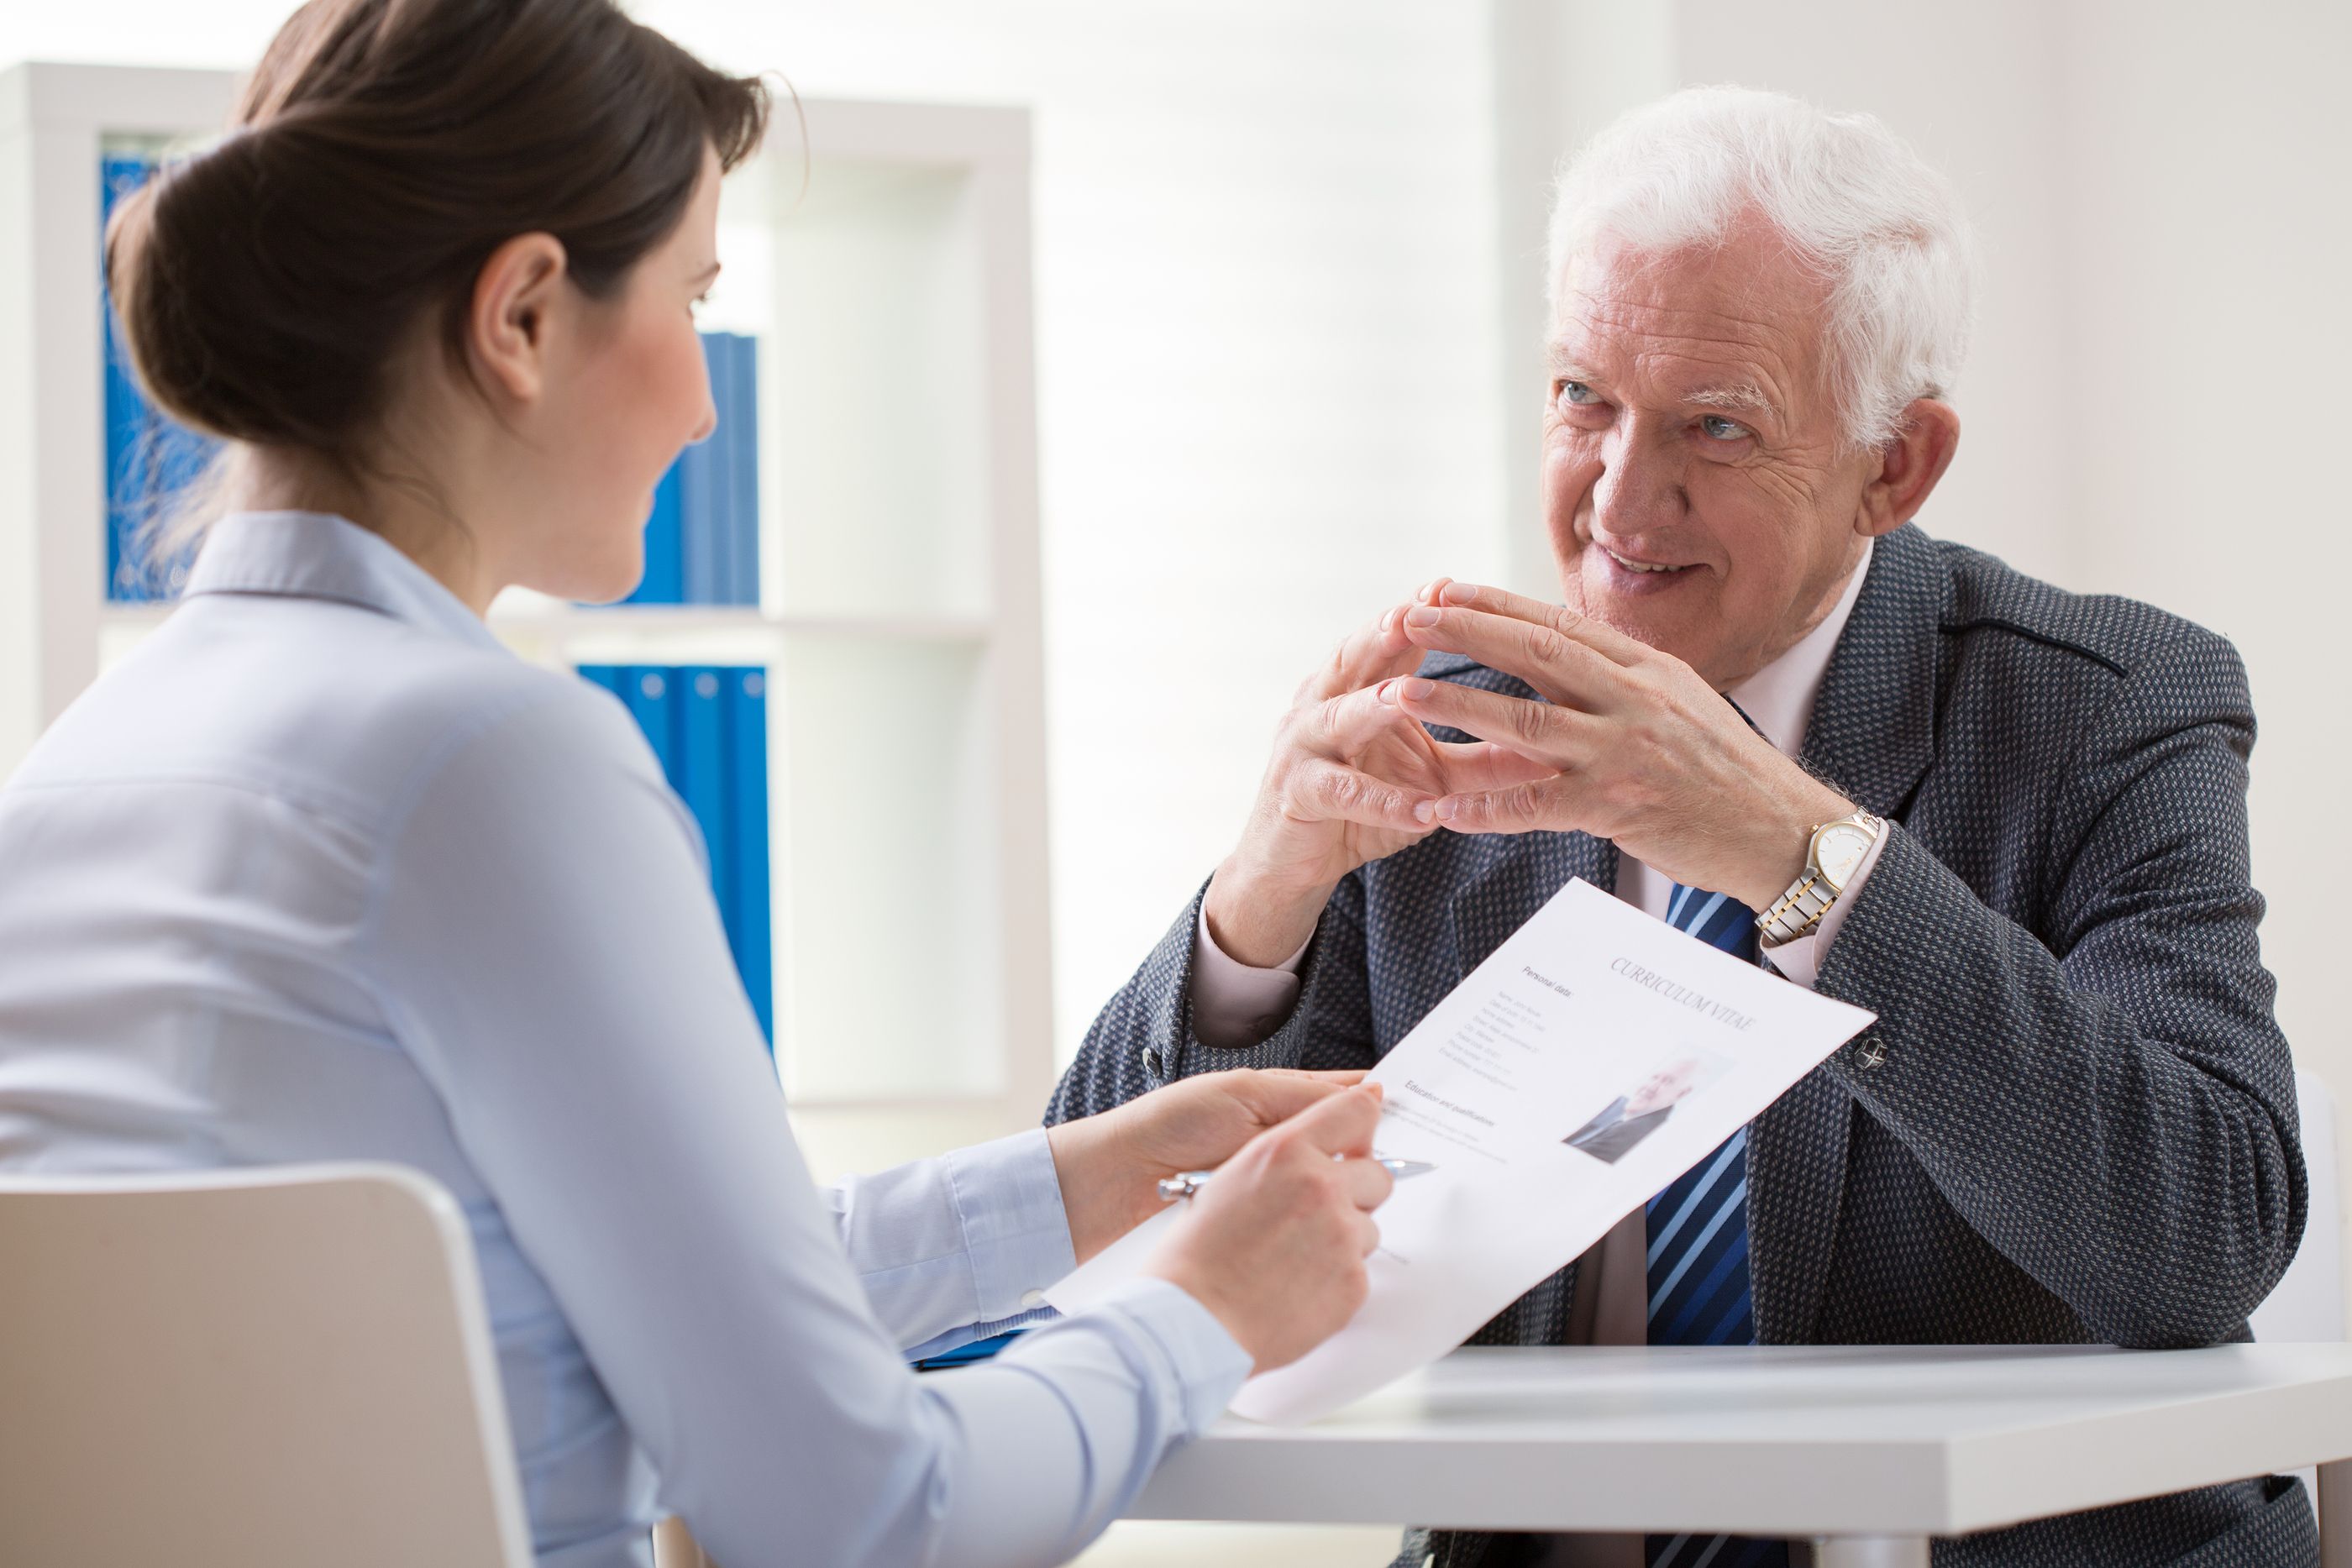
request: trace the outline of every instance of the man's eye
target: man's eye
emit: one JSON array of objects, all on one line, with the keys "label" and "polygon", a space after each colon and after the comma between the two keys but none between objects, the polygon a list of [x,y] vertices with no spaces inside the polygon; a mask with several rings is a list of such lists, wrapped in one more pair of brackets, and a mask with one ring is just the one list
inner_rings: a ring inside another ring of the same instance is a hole
[{"label": "man's eye", "polygon": [[1559,397],[1560,402],[1570,404],[1588,405],[1601,402],[1599,396],[1586,384],[1572,381],[1566,381],[1560,383]]},{"label": "man's eye", "polygon": [[1745,425],[1723,416],[1706,415],[1700,422],[1702,430],[1710,439],[1727,442],[1745,438],[1752,434]]}]

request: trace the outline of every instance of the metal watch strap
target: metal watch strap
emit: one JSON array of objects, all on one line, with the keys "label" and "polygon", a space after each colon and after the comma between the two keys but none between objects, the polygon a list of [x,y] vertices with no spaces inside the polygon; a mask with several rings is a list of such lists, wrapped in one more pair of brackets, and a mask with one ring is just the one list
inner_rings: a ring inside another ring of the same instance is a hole
[{"label": "metal watch strap", "polygon": [[[1841,894],[1830,888],[1812,854],[1809,842],[1807,869],[1785,893],[1755,919],[1766,942],[1779,946],[1811,934]],[[1874,837],[1884,831],[1883,821],[1865,810],[1816,827],[1813,837],[1816,842],[1821,832],[1840,822],[1851,822],[1869,828]]]},{"label": "metal watch strap", "polygon": [[1791,888],[1757,918],[1757,924],[1766,939],[1776,945],[1797,939],[1811,931],[1834,901],[1835,895],[1830,892],[1818,871],[1809,869]]}]

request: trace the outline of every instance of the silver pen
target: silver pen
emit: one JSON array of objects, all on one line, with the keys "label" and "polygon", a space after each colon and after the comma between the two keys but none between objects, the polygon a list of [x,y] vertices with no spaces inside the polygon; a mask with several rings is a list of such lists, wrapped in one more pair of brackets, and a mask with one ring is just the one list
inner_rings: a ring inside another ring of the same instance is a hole
[{"label": "silver pen", "polygon": [[[1206,1170],[1185,1172],[1160,1180],[1156,1186],[1162,1202],[1171,1202],[1193,1197],[1205,1186],[1215,1173]],[[1433,1171],[1437,1168],[1433,1163],[1381,1156],[1375,1156],[1393,1179],[1401,1181]],[[1335,1155],[1335,1159],[1347,1157]]]}]

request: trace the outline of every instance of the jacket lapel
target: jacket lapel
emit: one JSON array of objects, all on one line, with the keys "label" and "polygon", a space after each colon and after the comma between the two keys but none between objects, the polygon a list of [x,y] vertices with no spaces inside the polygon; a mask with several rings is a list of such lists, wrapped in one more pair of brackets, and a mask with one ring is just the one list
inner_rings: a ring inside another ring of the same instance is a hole
[{"label": "jacket lapel", "polygon": [[[1936,671],[1947,576],[1929,539],[1907,524],[1877,542],[1864,585],[1829,664],[1808,727],[1801,756],[1808,766],[1873,812],[1899,818],[1935,756]],[[1762,1343],[1810,1343],[1836,1241],[1844,1192],[1846,1156],[1856,1102],[1826,1067],[1817,1069],[1757,1119],[1750,1131],[1748,1216],[1755,1315]]]},{"label": "jacket lapel", "polygon": [[1801,755],[1808,766],[1875,814],[1900,814],[1934,757],[1936,675],[1948,576],[1930,539],[1907,524],[1877,541],[1863,590],[1832,654],[1808,726]]}]

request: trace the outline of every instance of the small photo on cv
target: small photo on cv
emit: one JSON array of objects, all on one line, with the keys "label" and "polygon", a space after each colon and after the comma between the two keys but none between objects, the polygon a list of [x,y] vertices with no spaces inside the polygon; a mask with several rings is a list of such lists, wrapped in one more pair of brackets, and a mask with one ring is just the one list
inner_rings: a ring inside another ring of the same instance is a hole
[{"label": "small photo on cv", "polygon": [[1659,1051],[1650,1060],[1643,1076],[1623,1087],[1601,1111],[1562,1140],[1564,1144],[1604,1163],[1613,1164],[1668,1122],[1677,1106],[1723,1076],[1733,1065],[1729,1058],[1679,1041]]}]

